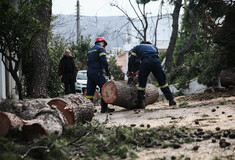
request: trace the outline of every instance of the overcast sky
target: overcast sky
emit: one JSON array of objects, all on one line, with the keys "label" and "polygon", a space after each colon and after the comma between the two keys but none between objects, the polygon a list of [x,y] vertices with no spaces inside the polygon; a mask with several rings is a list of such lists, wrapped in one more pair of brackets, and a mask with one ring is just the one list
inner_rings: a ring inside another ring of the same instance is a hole
[{"label": "overcast sky", "polygon": [[[80,14],[86,16],[114,16],[123,15],[123,14],[120,10],[115,7],[110,6],[110,4],[111,2],[116,3],[122,8],[128,11],[128,13],[130,16],[134,16],[134,14],[133,9],[132,11],[128,0],[80,0]],[[53,0],[53,5],[52,10],[53,14],[76,14],[76,6],[77,0]],[[156,2],[149,2],[152,4],[148,4],[147,7],[149,12],[151,12],[156,15],[158,9],[159,3],[158,1]],[[134,0],[131,1],[134,2]]]}]

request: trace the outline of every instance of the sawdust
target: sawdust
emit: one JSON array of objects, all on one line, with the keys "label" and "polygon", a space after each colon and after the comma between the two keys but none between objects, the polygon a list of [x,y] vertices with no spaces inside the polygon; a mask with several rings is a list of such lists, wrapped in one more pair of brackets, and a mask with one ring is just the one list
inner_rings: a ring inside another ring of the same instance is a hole
[{"label": "sawdust", "polygon": [[[208,100],[186,100],[181,97],[176,97],[177,106],[169,107],[167,101],[162,101],[146,106],[146,109],[138,110],[127,110],[123,108],[116,106],[109,105],[110,108],[114,108],[117,110],[115,112],[107,114],[101,114],[99,106],[95,107],[99,110],[95,115],[94,119],[96,119],[102,122],[106,122],[108,126],[115,126],[122,125],[140,127],[145,128],[150,127],[154,127],[170,125],[181,126],[186,126],[193,129],[201,128],[205,131],[211,131],[215,132],[217,126],[222,130],[231,129],[235,129],[235,96],[230,97],[221,97]],[[220,148],[218,139],[216,143],[212,143],[210,138],[209,140],[204,140],[200,142],[196,142],[188,144],[184,144],[178,149],[168,148],[164,149],[160,148],[154,148],[146,149],[142,151],[137,154],[140,160],[159,159],[180,159],[203,160],[222,159],[226,159],[235,160],[235,139],[227,139],[231,145],[225,148]],[[196,151],[192,149],[196,145],[200,147]]]}]

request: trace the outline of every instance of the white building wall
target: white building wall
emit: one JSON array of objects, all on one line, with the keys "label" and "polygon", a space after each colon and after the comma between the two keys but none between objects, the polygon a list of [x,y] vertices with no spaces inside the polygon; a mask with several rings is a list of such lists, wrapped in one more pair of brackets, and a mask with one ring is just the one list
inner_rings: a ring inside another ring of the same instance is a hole
[{"label": "white building wall", "polygon": [[[18,99],[18,95],[16,87],[16,83],[14,79],[12,77],[10,73],[6,70],[4,65],[1,59],[0,61],[0,99],[13,98]],[[2,57],[2,55],[0,52],[0,56]]]},{"label": "white building wall", "polygon": [[[5,67],[2,61],[0,59],[0,99],[6,99],[6,79],[5,75],[6,75],[5,71]],[[2,55],[0,52],[0,57],[2,57]]]}]

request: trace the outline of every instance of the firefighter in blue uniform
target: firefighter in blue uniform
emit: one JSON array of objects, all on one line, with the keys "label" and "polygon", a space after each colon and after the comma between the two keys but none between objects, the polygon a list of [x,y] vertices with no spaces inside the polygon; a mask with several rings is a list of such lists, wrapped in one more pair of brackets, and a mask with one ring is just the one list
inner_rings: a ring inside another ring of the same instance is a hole
[{"label": "firefighter in blue uniform", "polygon": [[145,98],[145,89],[147,81],[147,78],[149,75],[151,71],[158,82],[163,93],[167,100],[169,100],[169,106],[176,105],[173,95],[167,83],[166,82],[166,76],[161,66],[161,62],[159,60],[158,54],[158,49],[149,42],[143,41],[138,45],[134,47],[132,52],[129,58],[128,67],[128,73],[132,73],[133,71],[133,66],[134,66],[136,62],[135,61],[136,59],[140,59],[141,61],[139,68],[139,72],[138,79],[139,83],[138,90],[139,108],[145,108],[144,100]]},{"label": "firefighter in blue uniform", "polygon": [[[107,45],[106,39],[102,37],[98,37],[95,42],[95,44],[88,52],[88,60],[87,67],[88,65],[87,75],[88,79],[87,84],[87,92],[86,97],[92,101],[93,101],[95,91],[96,89],[97,84],[98,85],[100,89],[100,94],[101,92],[102,87],[107,81],[104,76],[104,71],[102,70],[105,70],[107,76],[111,77],[111,75],[108,68],[108,63],[107,63],[105,46]],[[107,103],[104,102],[102,98],[101,99],[101,113],[109,112],[113,112],[115,110],[108,108],[108,107]]]}]

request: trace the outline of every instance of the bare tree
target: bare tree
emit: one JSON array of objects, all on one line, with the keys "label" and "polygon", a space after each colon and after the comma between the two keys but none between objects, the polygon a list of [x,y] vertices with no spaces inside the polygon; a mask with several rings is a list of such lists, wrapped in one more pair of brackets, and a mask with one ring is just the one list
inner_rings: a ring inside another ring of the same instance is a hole
[{"label": "bare tree", "polygon": [[[138,35],[140,36],[139,39],[142,40],[146,41],[147,36],[148,22],[146,10],[146,3],[142,3],[143,5],[142,10],[140,7],[140,2],[137,2],[138,12],[132,3],[131,0],[129,0],[129,3],[131,7],[135,14],[136,14],[137,18],[131,18],[125,10],[121,8],[116,4],[115,3],[111,3],[110,5],[115,7],[119,9],[126,17],[128,21],[132,24],[133,28],[137,31]],[[135,22],[137,19],[141,24],[141,28],[139,28]]]}]

